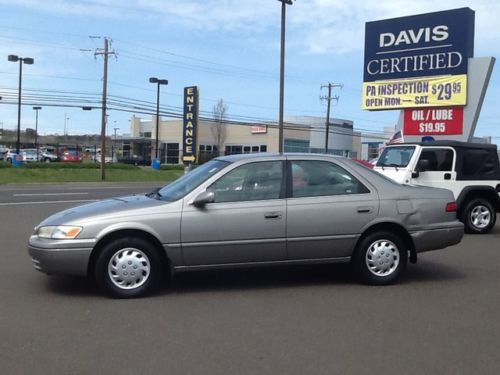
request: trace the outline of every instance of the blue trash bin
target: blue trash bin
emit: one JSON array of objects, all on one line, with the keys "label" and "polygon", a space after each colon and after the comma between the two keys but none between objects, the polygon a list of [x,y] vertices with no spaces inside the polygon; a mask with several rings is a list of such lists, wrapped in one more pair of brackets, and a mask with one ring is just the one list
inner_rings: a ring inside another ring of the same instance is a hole
[{"label": "blue trash bin", "polygon": [[158,159],[153,159],[152,166],[153,169],[155,170],[159,170],[161,165],[160,160]]},{"label": "blue trash bin", "polygon": [[15,154],[14,156],[13,154],[12,165],[15,167],[22,167],[24,165],[23,156],[20,154]]}]

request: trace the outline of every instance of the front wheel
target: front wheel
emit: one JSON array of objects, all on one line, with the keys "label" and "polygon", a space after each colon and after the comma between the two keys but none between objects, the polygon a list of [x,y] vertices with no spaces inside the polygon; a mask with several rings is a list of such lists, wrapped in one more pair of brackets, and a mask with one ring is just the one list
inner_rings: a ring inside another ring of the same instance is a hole
[{"label": "front wheel", "polygon": [[465,227],[466,233],[481,234],[487,233],[494,227],[496,220],[496,212],[491,203],[487,200],[482,198],[478,198],[472,200],[465,205],[463,216],[463,220]]},{"label": "front wheel", "polygon": [[150,243],[140,238],[130,237],[126,237],[114,241],[105,246],[99,255],[96,263],[95,276],[98,285],[110,296],[116,298],[132,298],[145,296],[153,291],[157,286],[160,279],[161,265],[161,260],[154,246]]},{"label": "front wheel", "polygon": [[355,253],[353,257],[353,264],[362,282],[372,285],[385,285],[394,282],[404,271],[406,267],[408,258],[408,252],[404,243],[398,235],[389,232],[381,231],[369,234],[362,239],[358,245]]}]

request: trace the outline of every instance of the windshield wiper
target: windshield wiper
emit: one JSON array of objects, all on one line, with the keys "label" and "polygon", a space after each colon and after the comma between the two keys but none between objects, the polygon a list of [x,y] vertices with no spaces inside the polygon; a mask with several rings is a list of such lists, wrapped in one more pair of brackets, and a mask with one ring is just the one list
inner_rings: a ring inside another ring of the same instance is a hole
[{"label": "windshield wiper", "polygon": [[159,188],[156,188],[152,191],[151,192],[146,194],[146,195],[148,198],[152,198],[160,200],[162,197],[161,193],[159,192],[161,189],[161,187],[157,187]]},{"label": "windshield wiper", "polygon": [[397,170],[395,171],[398,171],[398,167],[401,167],[398,165],[393,163],[391,164],[385,165],[389,167],[393,167]]}]

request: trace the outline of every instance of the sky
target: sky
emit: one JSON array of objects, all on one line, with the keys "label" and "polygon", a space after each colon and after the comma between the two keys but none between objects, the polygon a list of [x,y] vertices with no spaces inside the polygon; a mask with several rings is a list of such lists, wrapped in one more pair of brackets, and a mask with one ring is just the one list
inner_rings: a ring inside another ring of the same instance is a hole
[{"label": "sky", "polygon": [[[69,134],[100,133],[100,110],[83,111],[80,105],[83,98],[89,106],[98,106],[102,90],[103,56],[94,54],[104,47],[104,36],[112,41],[111,50],[117,53],[109,59],[108,93],[112,102],[121,104],[123,110],[125,102],[154,108],[156,101],[156,85],[149,83],[149,77],[168,79],[169,85],[161,87],[161,111],[176,113],[181,112],[183,87],[195,85],[200,87],[200,109],[208,115],[218,100],[222,98],[228,107],[227,118],[243,121],[276,121],[278,116],[281,3],[275,0],[44,0],[0,0],[0,96],[0,127],[14,130],[17,126],[17,106],[9,103],[16,102],[19,65],[6,60],[9,54],[34,58],[34,65],[23,65],[23,94],[32,97],[22,109],[22,128],[35,128],[35,111],[31,108],[42,95],[55,106],[44,106],[39,113],[39,134],[63,134],[65,126]],[[399,111],[370,112],[361,110],[364,37],[365,22],[469,6],[476,11],[475,57],[500,56],[500,2],[493,0],[421,0],[417,2],[386,0],[343,1],[339,0],[298,0],[291,6],[287,6],[286,43],[285,116],[326,116],[326,103],[319,98],[327,92],[320,87],[330,82],[344,86],[335,88],[333,94],[339,97],[332,107],[332,117],[352,120],[356,130],[376,133],[398,122]],[[500,67],[496,64],[476,130],[476,136],[492,136],[494,142],[500,143],[500,130],[497,111],[500,106]],[[130,133],[130,119],[133,114],[150,118],[137,112],[129,105],[127,111],[108,110],[108,134],[112,134],[115,127],[118,134]],[[71,107],[59,106],[63,101]]]}]

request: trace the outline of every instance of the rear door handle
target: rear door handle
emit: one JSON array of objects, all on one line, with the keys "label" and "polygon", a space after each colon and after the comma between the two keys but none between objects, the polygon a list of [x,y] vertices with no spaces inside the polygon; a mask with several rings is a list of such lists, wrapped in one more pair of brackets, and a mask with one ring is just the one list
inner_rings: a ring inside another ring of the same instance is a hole
[{"label": "rear door handle", "polygon": [[282,217],[282,213],[280,212],[268,212],[264,214],[264,217],[267,219],[280,219]]},{"label": "rear door handle", "polygon": [[360,213],[368,213],[372,211],[372,207],[366,206],[359,206],[361,207],[357,207],[357,212]]}]

